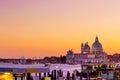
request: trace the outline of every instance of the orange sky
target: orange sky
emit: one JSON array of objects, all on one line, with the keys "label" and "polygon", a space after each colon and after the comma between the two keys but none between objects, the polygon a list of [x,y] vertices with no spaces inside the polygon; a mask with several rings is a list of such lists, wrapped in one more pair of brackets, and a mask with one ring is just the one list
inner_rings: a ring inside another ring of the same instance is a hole
[{"label": "orange sky", "polygon": [[19,0],[21,1],[15,0],[1,0],[0,3],[0,57],[5,58],[19,58],[20,56],[24,56],[28,58],[35,57],[35,56],[43,58],[45,56],[54,56],[65,55],[67,50],[72,49],[73,49],[73,51],[78,53],[80,50],[80,46],[82,42],[89,42],[90,47],[91,46],[95,39],[96,35],[98,36],[100,41],[103,45],[104,51],[110,54],[118,52],[119,54],[120,50],[120,0]]}]

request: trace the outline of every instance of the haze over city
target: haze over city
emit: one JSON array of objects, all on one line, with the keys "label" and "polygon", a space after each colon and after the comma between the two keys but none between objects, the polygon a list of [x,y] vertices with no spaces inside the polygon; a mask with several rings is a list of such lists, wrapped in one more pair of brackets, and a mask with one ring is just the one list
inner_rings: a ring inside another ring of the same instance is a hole
[{"label": "haze over city", "polygon": [[103,46],[104,51],[108,53],[108,54],[119,53],[120,51],[120,20],[120,0],[51,0],[18,0],[1,0],[0,3],[0,58],[19,58],[20,56],[31,57],[38,56],[36,57],[55,56],[65,55],[67,50],[71,49],[75,51],[76,52],[80,52],[80,47],[82,42],[88,42],[91,47],[94,41],[96,36],[98,36]]}]

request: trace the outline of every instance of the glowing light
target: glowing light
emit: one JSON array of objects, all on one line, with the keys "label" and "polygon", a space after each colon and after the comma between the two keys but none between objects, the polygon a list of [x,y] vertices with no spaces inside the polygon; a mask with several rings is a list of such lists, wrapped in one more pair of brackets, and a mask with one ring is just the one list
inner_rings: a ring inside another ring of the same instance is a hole
[{"label": "glowing light", "polygon": [[0,80],[14,80],[13,74],[8,72],[4,72],[6,73],[1,73],[0,76]]},{"label": "glowing light", "polygon": [[11,73],[7,72],[5,72],[4,75],[11,75]]},{"label": "glowing light", "polygon": [[58,67],[59,66],[55,66],[56,70]]}]

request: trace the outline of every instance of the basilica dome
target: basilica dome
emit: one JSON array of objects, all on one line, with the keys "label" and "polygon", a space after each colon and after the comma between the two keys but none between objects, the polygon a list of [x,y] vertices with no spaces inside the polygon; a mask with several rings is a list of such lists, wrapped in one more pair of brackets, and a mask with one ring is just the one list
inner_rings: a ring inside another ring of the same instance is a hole
[{"label": "basilica dome", "polygon": [[90,52],[90,48],[87,42],[84,46],[84,52]]},{"label": "basilica dome", "polygon": [[73,55],[74,54],[72,50],[68,50],[70,51],[67,51],[67,55]]},{"label": "basilica dome", "polygon": [[99,41],[97,36],[95,40],[95,41],[92,46],[93,51],[100,51],[101,53],[102,49],[103,51],[101,43]]},{"label": "basilica dome", "polygon": [[87,41],[84,45],[82,42],[81,47],[81,53],[89,53],[90,51],[90,46],[89,46]]}]

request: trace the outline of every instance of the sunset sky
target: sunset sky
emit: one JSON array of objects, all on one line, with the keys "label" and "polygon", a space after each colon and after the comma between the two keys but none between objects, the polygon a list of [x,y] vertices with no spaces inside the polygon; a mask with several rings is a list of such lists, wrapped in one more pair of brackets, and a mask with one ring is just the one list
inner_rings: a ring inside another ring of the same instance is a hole
[{"label": "sunset sky", "polygon": [[71,49],[75,52],[79,54],[82,41],[83,43],[88,42],[91,47],[94,41],[95,41],[95,37],[97,36],[99,37],[99,41],[102,43],[104,51],[110,54],[117,53],[115,52],[120,53],[120,0],[0,0],[0,58],[21,58],[19,57],[24,56],[27,58],[36,57],[34,56],[43,58],[45,56],[56,56],[65,55],[67,50]]}]

